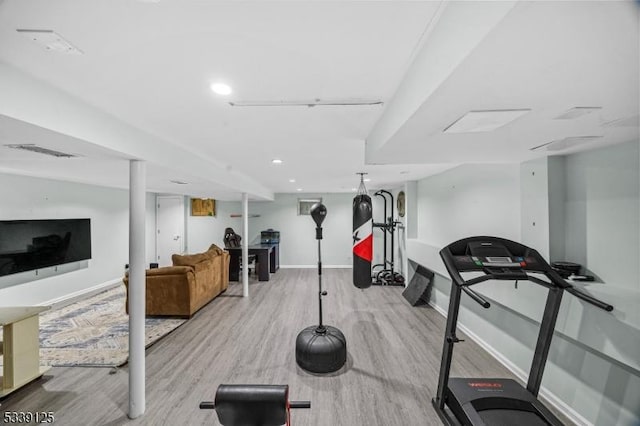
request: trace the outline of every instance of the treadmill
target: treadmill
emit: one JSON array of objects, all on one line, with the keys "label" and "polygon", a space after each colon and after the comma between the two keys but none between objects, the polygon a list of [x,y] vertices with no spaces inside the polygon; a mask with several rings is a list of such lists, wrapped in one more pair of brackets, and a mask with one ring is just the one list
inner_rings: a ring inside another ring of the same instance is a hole
[{"label": "treadmill", "polygon": [[[437,393],[432,400],[433,406],[443,422],[448,425],[486,425],[490,426],[535,425],[564,425],[561,421],[555,416],[537,399],[559,309],[564,291],[606,311],[613,311],[612,306],[578,290],[564,280],[542,257],[537,251],[516,242],[496,237],[479,236],[463,239],[450,244],[440,251],[440,255],[452,280],[449,304]],[[449,377],[454,344],[462,341],[455,336],[462,291],[486,309],[491,303],[469,287],[489,280],[511,281],[527,280],[547,288],[548,294],[526,389],[515,380],[500,378],[469,378]],[[475,276],[466,280],[460,275],[465,272],[475,272]]]}]

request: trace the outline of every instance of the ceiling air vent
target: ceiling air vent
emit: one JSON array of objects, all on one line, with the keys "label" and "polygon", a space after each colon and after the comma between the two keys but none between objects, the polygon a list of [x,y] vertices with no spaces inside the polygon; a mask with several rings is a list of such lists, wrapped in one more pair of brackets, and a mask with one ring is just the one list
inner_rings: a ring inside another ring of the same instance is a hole
[{"label": "ceiling air vent", "polygon": [[183,181],[177,180],[170,180],[170,182],[178,185],[187,185],[188,183]]},{"label": "ceiling air vent", "polygon": [[311,100],[287,100],[273,101],[269,100],[247,101],[241,101],[229,102],[229,105],[236,107],[297,107],[301,106],[305,107],[326,106],[369,106],[382,105],[383,101],[376,99],[337,99],[331,100],[313,99]]},{"label": "ceiling air vent", "polygon": [[623,118],[610,121],[603,124],[603,127],[636,127],[634,128],[640,127],[640,116],[636,115],[629,117]]},{"label": "ceiling air vent", "polygon": [[61,158],[71,158],[78,157],[78,155],[66,153],[46,148],[44,148],[34,144],[7,144],[6,147],[13,149],[23,150],[37,153],[51,156]]},{"label": "ceiling air vent", "polygon": [[444,129],[442,133],[459,133],[482,132],[492,131],[508,124],[520,117],[528,113],[531,109],[509,109],[507,110],[478,110],[470,111],[455,121]]},{"label": "ceiling air vent", "polygon": [[51,30],[29,29],[17,29],[16,31],[43,47],[47,50],[65,54],[80,55],[84,53],[81,50],[77,48],[58,34]]},{"label": "ceiling air vent", "polygon": [[586,107],[576,107],[572,108],[560,115],[554,118],[557,119],[574,119],[591,113],[595,111],[598,111],[602,109],[602,107]]},{"label": "ceiling air vent", "polygon": [[539,151],[543,150],[550,151],[561,151],[578,145],[582,145],[587,143],[596,141],[603,136],[580,136],[578,137],[568,137],[563,139],[552,141],[529,149],[532,151]]}]

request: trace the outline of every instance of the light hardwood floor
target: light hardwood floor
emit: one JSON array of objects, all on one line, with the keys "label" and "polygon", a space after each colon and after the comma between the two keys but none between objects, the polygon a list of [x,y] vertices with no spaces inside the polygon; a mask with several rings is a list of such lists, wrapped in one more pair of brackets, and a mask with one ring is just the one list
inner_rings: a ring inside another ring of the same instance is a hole
[{"label": "light hardwood floor", "polygon": [[[146,414],[135,420],[128,420],[128,375],[126,366],[115,371],[107,368],[54,368],[44,377],[0,402],[2,411],[53,411],[58,425],[218,425],[216,413],[197,409],[200,401],[213,400],[217,386],[222,383],[290,384],[290,399],[311,400],[312,409],[292,411],[292,425],[297,426],[359,425],[401,426],[441,424],[430,403],[436,389],[445,319],[431,307],[413,307],[403,298],[399,287],[374,287],[362,291],[351,285],[351,269],[323,270],[323,284],[329,294],[324,300],[324,323],[341,328],[347,339],[348,360],[345,367],[332,375],[312,375],[298,368],[295,361],[295,337],[305,327],[317,324],[317,269],[280,269],[269,282],[251,282],[249,298],[241,298],[241,284],[231,283],[228,291],[207,305],[185,324],[147,350]],[[506,369],[471,340],[457,345],[451,374],[472,377],[513,377]]]}]

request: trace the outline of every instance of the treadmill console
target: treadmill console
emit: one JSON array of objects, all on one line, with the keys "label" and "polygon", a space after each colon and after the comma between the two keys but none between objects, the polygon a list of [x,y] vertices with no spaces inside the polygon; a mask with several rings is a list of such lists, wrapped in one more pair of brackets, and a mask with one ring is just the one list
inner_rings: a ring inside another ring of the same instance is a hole
[{"label": "treadmill console", "polygon": [[474,241],[468,243],[464,254],[454,254],[453,258],[456,269],[461,272],[478,271],[499,275],[524,273],[524,270],[539,270],[539,264],[535,257],[527,253],[514,254],[504,245],[494,241]]}]

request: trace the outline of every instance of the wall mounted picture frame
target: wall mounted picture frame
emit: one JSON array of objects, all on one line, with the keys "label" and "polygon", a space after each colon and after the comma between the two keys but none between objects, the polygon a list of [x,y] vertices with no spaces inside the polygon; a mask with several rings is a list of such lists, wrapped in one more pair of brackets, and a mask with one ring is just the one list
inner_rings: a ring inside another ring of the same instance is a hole
[{"label": "wall mounted picture frame", "polygon": [[191,216],[215,216],[215,200],[213,199],[191,198]]}]

